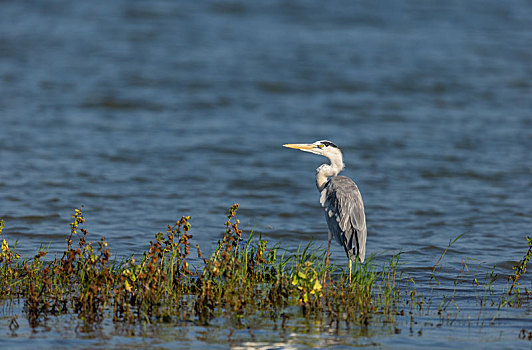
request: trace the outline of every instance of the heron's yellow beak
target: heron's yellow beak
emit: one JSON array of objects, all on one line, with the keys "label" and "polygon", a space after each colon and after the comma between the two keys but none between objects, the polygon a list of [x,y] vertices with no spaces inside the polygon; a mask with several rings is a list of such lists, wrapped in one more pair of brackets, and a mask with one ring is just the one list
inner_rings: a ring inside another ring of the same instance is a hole
[{"label": "heron's yellow beak", "polygon": [[283,147],[291,148],[295,149],[306,150],[311,150],[317,147],[313,144],[284,144]]}]

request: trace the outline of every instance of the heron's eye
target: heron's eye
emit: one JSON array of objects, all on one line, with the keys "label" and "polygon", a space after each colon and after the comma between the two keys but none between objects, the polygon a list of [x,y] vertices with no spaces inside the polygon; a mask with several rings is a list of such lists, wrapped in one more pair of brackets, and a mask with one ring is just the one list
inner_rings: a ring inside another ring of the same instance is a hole
[{"label": "heron's eye", "polygon": [[324,145],[323,144],[319,144],[318,146],[320,149],[324,147]]}]

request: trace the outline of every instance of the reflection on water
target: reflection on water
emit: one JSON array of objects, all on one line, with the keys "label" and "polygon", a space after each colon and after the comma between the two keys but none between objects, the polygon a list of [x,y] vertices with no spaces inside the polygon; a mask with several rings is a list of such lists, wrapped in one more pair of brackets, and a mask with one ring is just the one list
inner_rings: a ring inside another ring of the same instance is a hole
[{"label": "reflection on water", "polygon": [[[445,256],[441,283],[452,284],[464,259],[473,257],[482,270],[497,265],[499,272],[507,274],[525,251],[525,234],[531,230],[532,140],[531,5],[525,2],[474,1],[465,3],[416,2],[360,4],[339,0],[326,7],[301,1],[260,3],[216,1],[181,3],[162,0],[148,3],[131,2],[28,4],[19,1],[0,4],[0,194],[0,216],[6,220],[5,236],[18,241],[20,252],[28,254],[43,244],[51,243],[50,251],[62,251],[72,210],[84,203],[88,229],[94,240],[105,234],[117,255],[143,251],[152,237],[182,215],[192,215],[193,237],[208,254],[223,231],[224,213],[233,202],[239,202],[242,225],[293,250],[311,239],[324,246],[328,235],[314,184],[314,170],[321,162],[314,156],[286,152],[281,144],[329,139],[343,148],[346,168],[343,174],[356,180],[365,200],[368,228],[367,252],[383,263],[392,252],[403,251],[403,271],[421,283],[451,239],[465,233]],[[332,254],[338,264],[345,263],[343,251],[335,246]],[[404,335],[389,335],[390,342],[409,342]],[[387,345],[387,336],[378,336],[377,343]],[[426,330],[421,338],[433,341]],[[260,339],[248,346],[261,347]]]}]

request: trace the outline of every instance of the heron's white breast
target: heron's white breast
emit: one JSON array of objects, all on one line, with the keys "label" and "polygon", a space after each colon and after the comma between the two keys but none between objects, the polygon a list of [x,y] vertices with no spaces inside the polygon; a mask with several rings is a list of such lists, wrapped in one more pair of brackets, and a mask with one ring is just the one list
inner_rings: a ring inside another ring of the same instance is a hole
[{"label": "heron's white breast", "polygon": [[327,188],[324,188],[320,193],[320,203],[322,206],[323,208],[325,205]]}]

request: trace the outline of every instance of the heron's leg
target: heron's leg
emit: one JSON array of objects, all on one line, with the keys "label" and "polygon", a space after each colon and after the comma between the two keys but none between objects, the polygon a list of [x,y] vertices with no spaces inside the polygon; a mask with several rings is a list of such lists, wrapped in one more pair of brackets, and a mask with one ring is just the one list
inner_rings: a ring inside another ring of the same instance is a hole
[{"label": "heron's leg", "polygon": [[325,266],[325,270],[323,278],[322,284],[325,284],[326,279],[327,275],[327,269],[329,262],[329,258],[330,248],[332,236],[329,230],[328,237],[328,246],[326,255]]},{"label": "heron's leg", "polygon": [[348,259],[349,276],[349,284],[351,284],[351,280],[352,268],[352,260],[350,259]]}]

